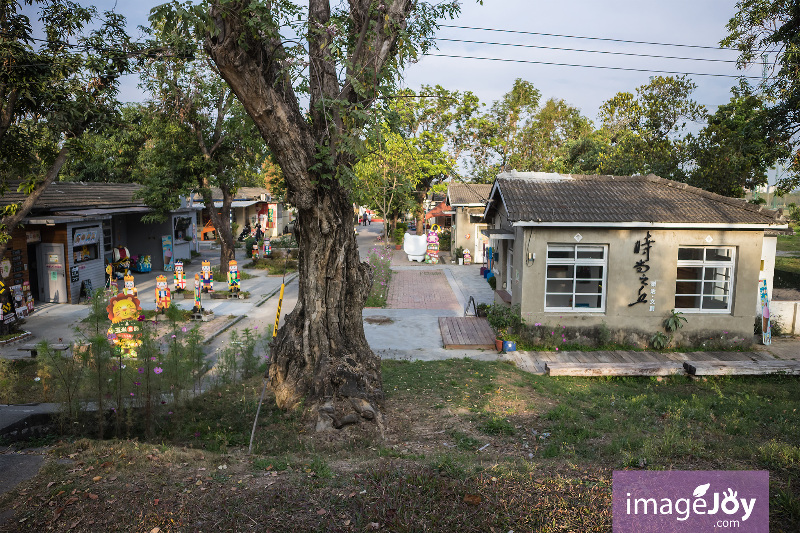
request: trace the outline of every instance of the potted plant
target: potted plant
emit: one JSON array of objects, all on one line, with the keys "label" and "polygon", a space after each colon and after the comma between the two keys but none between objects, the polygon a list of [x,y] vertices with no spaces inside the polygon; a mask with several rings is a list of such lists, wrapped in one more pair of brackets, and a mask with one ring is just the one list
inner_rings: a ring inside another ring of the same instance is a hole
[{"label": "potted plant", "polygon": [[459,265],[463,264],[463,255],[464,251],[463,247],[460,246],[456,248],[454,253]]},{"label": "potted plant", "polygon": [[398,222],[394,231],[394,238],[396,246],[396,250],[401,250],[402,248],[405,233],[407,229],[407,225],[403,223]]}]

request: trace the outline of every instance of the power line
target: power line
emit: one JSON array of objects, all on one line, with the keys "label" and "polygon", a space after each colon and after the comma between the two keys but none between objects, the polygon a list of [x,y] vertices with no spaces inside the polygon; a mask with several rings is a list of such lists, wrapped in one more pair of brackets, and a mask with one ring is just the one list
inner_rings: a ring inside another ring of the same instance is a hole
[{"label": "power line", "polygon": [[535,45],[531,45],[512,43],[507,43],[480,41],[444,38],[435,37],[435,41],[441,41],[465,43],[488,45],[504,46],[564,51],[618,55],[653,58],[681,60],[736,63],[736,60],[684,57],[644,54],[629,52],[621,52],[594,50],[554,47]]},{"label": "power line", "polygon": [[758,76],[748,76],[724,74],[700,73],[647,69],[594,65],[585,65],[528,60],[471,56],[466,56],[450,54],[446,54],[426,53],[425,56],[456,58],[518,63],[573,67],[584,68],[590,68],[614,70],[640,72],[694,76],[707,76],[718,77],[756,79],[760,80],[764,78]]},{"label": "power line", "polygon": [[493,28],[487,28],[467,26],[440,24],[440,27],[459,29],[486,31],[532,35],[566,38],[593,40],[612,42],[661,46],[681,47],[703,49],[740,51],[737,49],[714,46],[687,44],[650,42],[600,37],[582,36],[568,35],[505,29]]}]

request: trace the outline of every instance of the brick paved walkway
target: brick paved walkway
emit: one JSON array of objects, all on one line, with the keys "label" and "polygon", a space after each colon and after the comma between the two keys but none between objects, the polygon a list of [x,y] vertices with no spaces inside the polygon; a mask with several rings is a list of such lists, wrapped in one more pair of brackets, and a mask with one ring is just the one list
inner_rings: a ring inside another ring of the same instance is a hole
[{"label": "brick paved walkway", "polygon": [[387,300],[387,308],[398,309],[437,309],[460,310],[460,305],[445,276],[441,270],[395,270],[392,274]]}]

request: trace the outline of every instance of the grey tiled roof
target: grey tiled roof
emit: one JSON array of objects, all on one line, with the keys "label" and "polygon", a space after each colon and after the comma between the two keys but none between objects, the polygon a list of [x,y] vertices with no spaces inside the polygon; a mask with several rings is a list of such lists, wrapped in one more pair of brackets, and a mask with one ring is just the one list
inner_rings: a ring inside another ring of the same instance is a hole
[{"label": "grey tiled roof", "polygon": [[[34,211],[52,211],[79,208],[104,207],[141,206],[145,205],[142,200],[134,199],[134,194],[142,187],[137,184],[70,182],[55,182],[46,189],[34,205]],[[6,193],[0,197],[0,205],[6,205],[22,201],[26,196],[16,191],[17,183],[12,183]]]},{"label": "grey tiled roof", "polygon": [[[552,179],[524,177],[500,177],[495,181],[500,193],[494,192],[493,202],[504,201],[510,221],[614,223],[627,222],[677,223],[779,224],[786,223],[779,211],[770,210],[736,199],[726,197],[680,183],[654,176],[554,175]],[[490,210],[497,208],[495,203]]]},{"label": "grey tiled roof", "polygon": [[472,184],[456,183],[448,185],[448,198],[451,206],[474,204],[480,204],[485,205],[492,188],[492,184]]}]

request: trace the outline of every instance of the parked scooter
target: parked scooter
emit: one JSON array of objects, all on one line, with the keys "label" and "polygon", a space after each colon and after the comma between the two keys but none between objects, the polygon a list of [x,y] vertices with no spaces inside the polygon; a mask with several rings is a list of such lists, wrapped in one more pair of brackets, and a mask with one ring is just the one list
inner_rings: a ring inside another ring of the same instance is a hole
[{"label": "parked scooter", "polygon": [[251,236],[252,232],[252,230],[249,224],[246,224],[239,236],[238,237],[238,241],[242,242],[246,240],[247,238]]}]

